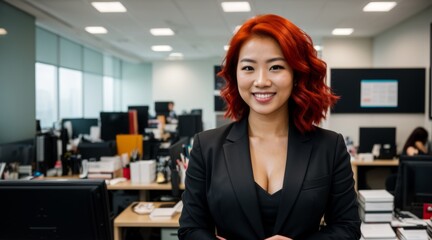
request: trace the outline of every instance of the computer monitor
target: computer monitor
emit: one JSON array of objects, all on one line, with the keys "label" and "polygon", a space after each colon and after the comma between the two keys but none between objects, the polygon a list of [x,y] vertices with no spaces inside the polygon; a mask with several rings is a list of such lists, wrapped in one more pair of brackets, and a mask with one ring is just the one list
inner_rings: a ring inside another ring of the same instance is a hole
[{"label": "computer monitor", "polygon": [[191,109],[191,112],[189,113],[196,115],[202,115],[203,110],[201,109]]},{"label": "computer monitor", "polygon": [[423,203],[432,203],[432,156],[421,155],[413,156],[400,155],[399,165],[395,193],[394,203],[395,209],[411,212],[421,218],[423,214]]},{"label": "computer monitor", "polygon": [[396,127],[360,127],[359,132],[359,144],[358,153],[371,153],[373,148],[374,144],[381,144],[381,148],[384,149],[384,145],[390,145],[390,150],[389,148],[388,153],[383,153],[379,155],[387,155],[382,157],[393,158],[396,154]]},{"label": "computer monitor", "polygon": [[101,139],[105,141],[108,141],[115,140],[117,134],[128,134],[129,132],[129,114],[126,112],[100,112],[101,130]]},{"label": "computer monitor", "polygon": [[174,103],[171,101],[157,101],[154,103],[155,107],[155,111],[156,115],[164,115],[162,116],[168,117],[170,111],[169,106],[170,103]]},{"label": "computer monitor", "polygon": [[89,135],[90,133],[90,128],[93,126],[98,126],[98,119],[96,118],[64,118],[66,119],[62,119],[62,126],[64,126],[64,123],[69,121],[70,123],[71,121],[72,129],[72,138],[78,138],[80,134],[85,135]]},{"label": "computer monitor", "polygon": [[178,127],[177,125],[178,133],[179,137],[186,137],[191,138],[197,133],[203,131],[202,116],[203,115],[193,114],[186,114],[182,115],[179,115],[178,118]]},{"label": "computer monitor", "polygon": [[148,127],[149,111],[148,113],[149,107],[147,106],[130,106],[129,105],[128,110],[135,110],[137,111],[138,125],[138,133],[140,134],[144,134],[145,132],[145,128],[149,128]]},{"label": "computer monitor", "polygon": [[29,239],[61,239],[66,240],[87,239],[91,240],[108,239],[113,239],[112,219],[106,185],[104,180],[68,180],[64,181],[56,180],[26,180],[12,181],[0,181],[0,199],[1,213],[0,224],[1,228],[0,235],[0,239],[16,240]]},{"label": "computer monitor", "polygon": [[101,157],[108,156],[113,156],[117,154],[116,143],[115,141],[106,141],[104,142],[96,142],[92,143],[88,142],[80,142],[78,145],[77,150],[80,155],[81,155],[81,159],[92,160],[94,160],[99,161]]},{"label": "computer monitor", "polygon": [[34,155],[35,151],[34,147],[34,143],[28,144],[30,143],[11,143],[7,144],[4,144],[0,145],[0,162],[10,163],[13,162],[17,162],[22,165],[31,165],[34,161]]}]

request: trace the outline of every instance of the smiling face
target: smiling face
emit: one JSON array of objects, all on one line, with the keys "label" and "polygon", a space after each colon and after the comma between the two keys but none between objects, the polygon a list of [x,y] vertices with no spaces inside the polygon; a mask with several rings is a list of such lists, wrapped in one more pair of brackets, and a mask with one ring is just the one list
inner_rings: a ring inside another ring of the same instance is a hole
[{"label": "smiling face", "polygon": [[293,86],[293,71],[286,61],[278,44],[275,40],[269,37],[257,36],[253,36],[247,41],[242,46],[239,53],[239,58],[237,66],[237,79],[239,92],[242,98],[250,108],[250,114],[255,114],[269,116],[274,116],[278,114],[287,114],[288,110],[288,100],[292,92]]}]

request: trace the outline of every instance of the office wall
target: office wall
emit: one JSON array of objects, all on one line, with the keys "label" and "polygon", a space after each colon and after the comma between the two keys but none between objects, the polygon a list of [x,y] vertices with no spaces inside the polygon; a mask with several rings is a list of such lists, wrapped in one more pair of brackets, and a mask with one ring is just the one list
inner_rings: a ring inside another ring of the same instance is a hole
[{"label": "office wall", "polygon": [[192,109],[199,108],[203,109],[203,119],[204,129],[210,129],[216,127],[216,117],[214,111],[214,65],[220,65],[222,60],[218,58],[189,61],[162,61],[153,63],[153,101],[171,100],[175,102],[175,109],[178,115],[185,111],[189,112]]},{"label": "office wall", "polygon": [[33,138],[35,134],[35,49],[35,18],[1,1],[0,2],[0,27],[4,28],[8,31],[8,35],[0,36],[0,137],[0,144],[10,142]]},{"label": "office wall", "polygon": [[122,110],[126,112],[128,105],[148,105],[150,108],[150,110],[154,110],[153,101],[153,95],[158,95],[158,92],[152,93],[152,64],[148,63],[136,64],[135,63],[123,62],[122,65]]},{"label": "office wall", "polygon": [[[429,27],[432,20],[431,7],[429,9],[421,13],[370,39],[334,38],[323,39],[323,58],[328,64],[329,68],[344,67],[428,67],[429,63],[428,57],[429,49]],[[352,137],[356,146],[358,143],[358,130],[360,126],[393,126],[397,127],[397,132],[396,141],[398,145],[398,150],[401,150],[406,139],[412,130],[417,126],[424,126],[430,130],[430,122],[427,118],[428,114],[426,110],[426,114],[331,114],[323,126],[342,133],[343,135]],[[426,91],[426,107],[428,99],[429,93]]]},{"label": "office wall", "polygon": [[[417,15],[379,35],[374,40],[374,64],[378,67],[398,67],[402,66],[411,67],[419,67],[426,68],[426,88],[424,89],[426,98],[425,109],[425,115],[418,116],[418,120],[417,125],[424,126],[432,136],[432,125],[429,116],[429,81],[430,78],[428,70],[430,66],[430,27],[432,23],[432,6]],[[415,125],[409,123],[412,129]],[[422,121],[419,119],[423,117]]]}]

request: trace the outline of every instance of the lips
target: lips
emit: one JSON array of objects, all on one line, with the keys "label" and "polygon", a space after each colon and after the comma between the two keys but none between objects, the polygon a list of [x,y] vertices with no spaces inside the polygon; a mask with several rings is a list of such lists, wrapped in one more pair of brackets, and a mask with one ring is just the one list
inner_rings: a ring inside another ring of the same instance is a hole
[{"label": "lips", "polygon": [[276,95],[276,93],[252,93],[256,100],[260,102],[266,102],[271,100],[274,95]]}]

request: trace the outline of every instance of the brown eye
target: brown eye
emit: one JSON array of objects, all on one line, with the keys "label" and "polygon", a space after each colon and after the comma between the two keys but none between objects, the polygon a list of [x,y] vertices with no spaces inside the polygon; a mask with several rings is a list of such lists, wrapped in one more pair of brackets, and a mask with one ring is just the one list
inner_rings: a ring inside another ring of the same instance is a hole
[{"label": "brown eye", "polygon": [[245,66],[240,69],[246,71],[250,71],[255,70],[250,66]]},{"label": "brown eye", "polygon": [[278,70],[285,69],[283,66],[279,65],[273,65],[275,66],[271,66],[270,69],[271,70]]}]

